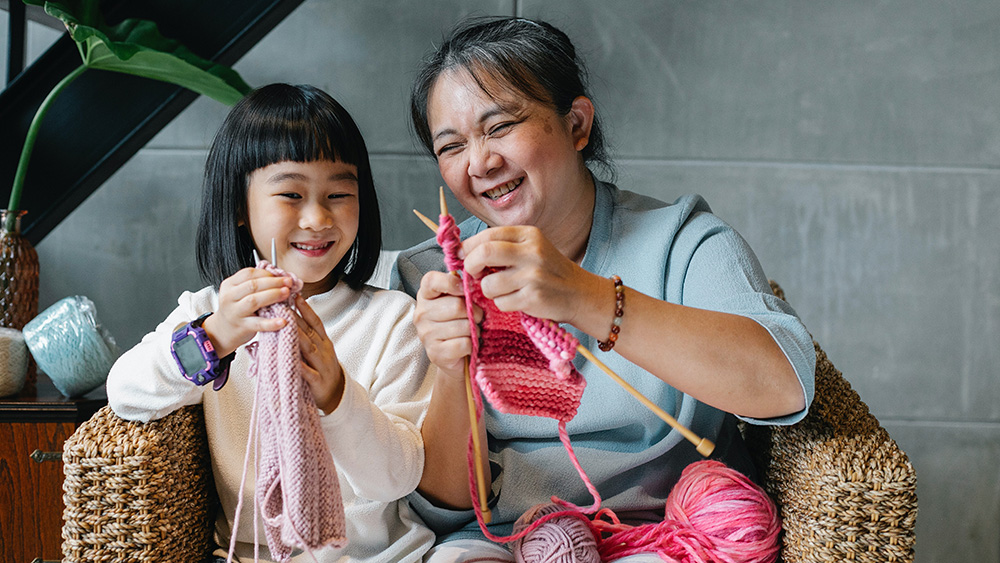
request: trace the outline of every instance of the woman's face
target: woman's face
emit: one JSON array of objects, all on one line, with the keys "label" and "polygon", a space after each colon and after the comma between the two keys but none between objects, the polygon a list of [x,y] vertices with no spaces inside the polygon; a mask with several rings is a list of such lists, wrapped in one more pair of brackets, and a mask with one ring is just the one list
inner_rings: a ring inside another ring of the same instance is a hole
[{"label": "woman's face", "polygon": [[[285,271],[292,272],[304,282],[303,295],[307,297],[329,290],[336,283],[329,275],[348,253],[358,233],[359,220],[358,179],[356,166],[338,161],[321,160],[308,162],[283,161],[255,170],[250,176],[247,194],[248,204],[248,226],[258,253]],[[272,238],[275,245],[275,257],[270,252]]]},{"label": "woman's face", "polygon": [[579,150],[586,146],[593,109],[587,98],[578,98],[585,107],[581,113],[576,103],[568,115],[560,116],[551,106],[508,92],[494,99],[482,90],[470,74],[464,68],[442,72],[431,88],[428,97],[428,123],[439,168],[444,180],[459,201],[465,208],[491,226],[514,225],[533,225],[545,232],[558,228],[566,220],[578,220],[571,214],[580,209],[582,200],[586,200],[586,219],[589,223],[592,202],[586,188],[590,179]]}]

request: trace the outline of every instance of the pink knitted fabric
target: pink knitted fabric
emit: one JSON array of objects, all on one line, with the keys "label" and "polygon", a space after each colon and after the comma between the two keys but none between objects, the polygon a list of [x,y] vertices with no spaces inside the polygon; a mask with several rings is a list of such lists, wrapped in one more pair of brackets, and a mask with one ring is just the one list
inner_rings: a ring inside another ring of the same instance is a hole
[{"label": "pink knitted fabric", "polygon": [[[557,420],[560,438],[573,464],[594,500],[592,507],[582,508],[554,498],[555,502],[574,510],[593,513],[600,507],[600,496],[575,457],[565,424],[575,416],[587,383],[572,363],[576,353],[577,339],[553,322],[518,312],[504,312],[483,295],[479,280],[463,274],[462,278],[472,341],[470,369],[476,383],[473,387],[477,415],[481,417],[482,407],[481,391],[498,411],[509,414],[541,416]],[[457,255],[461,244],[460,231],[449,213],[440,216],[437,240],[444,252],[446,265],[452,271],[463,272],[463,262]],[[543,522],[566,515],[562,513],[547,514],[527,528],[507,537],[494,536],[486,529],[478,502],[474,503],[481,531],[494,541],[509,542],[525,535]],[[483,309],[484,317],[481,327],[476,325],[473,315],[473,303]],[[472,444],[470,435],[470,489],[476,497],[471,451]]]},{"label": "pink knitted fabric", "polygon": [[257,342],[247,346],[251,356],[250,377],[257,377],[257,384],[251,426],[251,437],[255,429],[253,422],[255,417],[260,450],[256,465],[256,502],[262,514],[268,547],[272,556],[282,562],[289,561],[296,548],[311,552],[326,546],[343,547],[347,544],[344,508],[336,468],[321,428],[318,410],[307,383],[303,380],[298,331],[292,308],[295,296],[301,291],[302,281],[262,260],[257,266],[278,275],[288,276],[295,281],[289,300],[260,309],[257,315],[270,318],[283,317],[288,323],[277,332],[259,332]]}]

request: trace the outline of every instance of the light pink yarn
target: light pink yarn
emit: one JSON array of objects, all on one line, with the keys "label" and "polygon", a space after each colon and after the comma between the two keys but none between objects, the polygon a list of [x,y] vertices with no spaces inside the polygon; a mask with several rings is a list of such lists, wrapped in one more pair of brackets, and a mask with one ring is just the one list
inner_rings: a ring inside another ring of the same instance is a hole
[{"label": "light pink yarn", "polygon": [[514,524],[515,535],[528,528],[531,523],[546,515],[557,513],[564,514],[531,529],[523,537],[516,540],[511,547],[516,563],[600,563],[601,559],[598,551],[595,533],[591,528],[589,520],[580,512],[568,513],[562,505],[552,503],[534,506],[523,514]]},{"label": "light pink yarn", "polygon": [[[301,291],[302,281],[262,260],[258,265],[277,275],[289,276],[295,281],[289,300],[260,309],[257,314],[262,317],[286,319],[285,327],[275,332],[259,332],[257,342],[247,346],[252,358],[248,376],[257,378],[254,412],[251,417],[250,442],[255,432],[259,441],[260,453],[256,461],[256,506],[260,508],[268,547],[272,557],[282,562],[289,561],[296,548],[311,552],[327,546],[339,548],[346,545],[346,522],[339,481],[333,459],[321,428],[317,406],[302,373],[298,331],[292,308],[295,296]],[[234,526],[230,553],[235,542],[237,521]]]}]

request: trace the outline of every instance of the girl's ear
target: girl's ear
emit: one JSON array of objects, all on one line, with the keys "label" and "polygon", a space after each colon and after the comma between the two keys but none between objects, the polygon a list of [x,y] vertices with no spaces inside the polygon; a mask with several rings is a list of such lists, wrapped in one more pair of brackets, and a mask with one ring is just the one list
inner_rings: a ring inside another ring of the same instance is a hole
[{"label": "girl's ear", "polygon": [[576,151],[582,151],[588,144],[594,117],[595,110],[591,101],[586,96],[579,96],[573,100],[570,110],[567,115],[571,129],[574,145]]}]

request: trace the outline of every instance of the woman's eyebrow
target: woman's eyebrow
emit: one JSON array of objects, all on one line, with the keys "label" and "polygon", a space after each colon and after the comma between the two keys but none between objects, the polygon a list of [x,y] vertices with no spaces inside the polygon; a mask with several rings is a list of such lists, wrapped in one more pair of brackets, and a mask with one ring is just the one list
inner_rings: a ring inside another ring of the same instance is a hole
[{"label": "woman's eyebrow", "polygon": [[[477,121],[480,125],[496,115],[511,113],[499,106],[494,106],[480,115]],[[457,130],[450,128],[446,128],[440,130],[434,134],[432,141],[435,141],[441,137],[452,134],[457,134]]]}]

